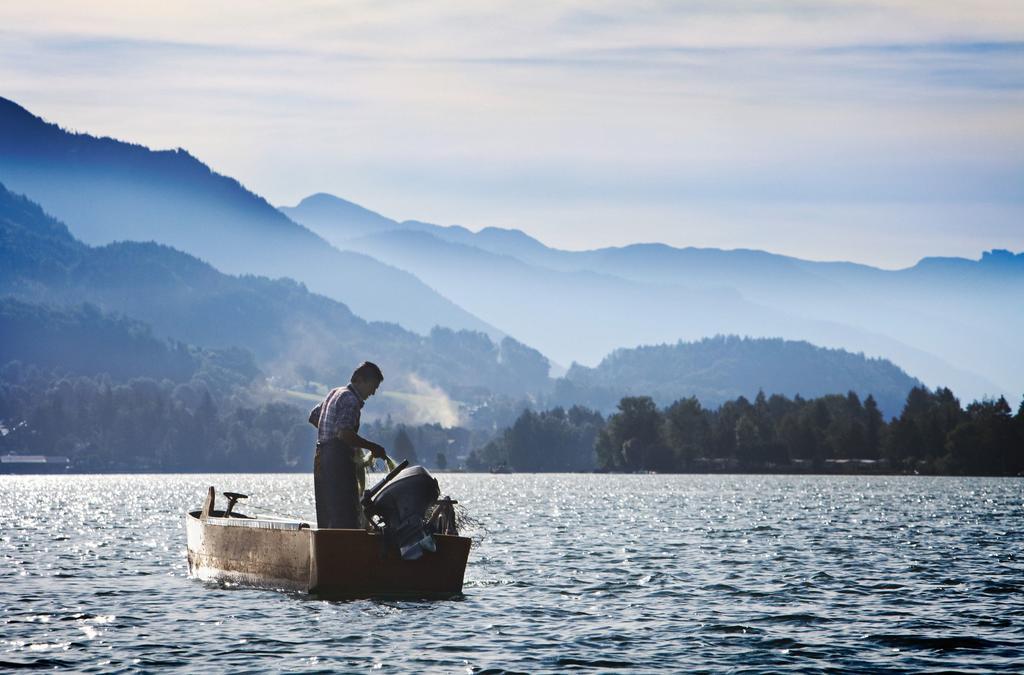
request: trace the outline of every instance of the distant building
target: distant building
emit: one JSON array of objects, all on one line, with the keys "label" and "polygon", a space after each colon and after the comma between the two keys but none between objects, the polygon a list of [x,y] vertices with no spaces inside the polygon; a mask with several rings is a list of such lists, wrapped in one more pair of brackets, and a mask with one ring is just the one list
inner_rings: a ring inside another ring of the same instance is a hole
[{"label": "distant building", "polygon": [[0,474],[42,474],[65,473],[70,467],[69,457],[59,456],[6,454],[8,455],[0,455]]}]

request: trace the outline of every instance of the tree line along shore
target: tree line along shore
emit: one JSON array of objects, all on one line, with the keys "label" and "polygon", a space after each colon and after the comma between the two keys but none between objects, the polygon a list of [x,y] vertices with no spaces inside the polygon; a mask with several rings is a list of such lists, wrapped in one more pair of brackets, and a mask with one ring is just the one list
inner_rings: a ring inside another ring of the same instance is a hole
[{"label": "tree line along shore", "polygon": [[758,394],[753,401],[741,396],[714,409],[705,408],[695,397],[683,398],[661,409],[648,397],[625,397],[607,419],[592,411],[577,407],[524,413],[494,441],[468,457],[467,467],[477,469],[496,463],[517,470],[548,471],[705,472],[915,473],[965,475],[1022,475],[1024,471],[1024,401],[1014,414],[1005,398],[971,402],[965,408],[948,388],[915,387],[910,391],[900,415],[886,422],[870,394],[862,402],[856,393],[808,398]]},{"label": "tree line along shore", "polygon": [[[1024,401],[1015,412],[1004,398],[962,404],[948,388],[913,387],[899,416],[886,421],[871,395],[862,400],[854,392],[809,398],[759,394],[752,401],[742,396],[714,408],[704,407],[696,397],[682,398],[662,408],[646,396],[624,397],[610,416],[581,406],[534,410],[527,407],[505,428],[443,427],[437,424],[405,425],[386,418],[363,425],[366,436],[379,440],[399,458],[409,458],[434,468],[475,471],[502,470],[529,472],[764,472],[1024,475]],[[116,382],[105,376],[58,376],[47,370],[13,361],[0,369],[0,455],[60,455],[68,458],[71,471],[311,471],[314,430],[306,421],[307,411],[291,403],[260,401],[237,388],[219,387],[212,376],[183,383],[145,377]]]}]

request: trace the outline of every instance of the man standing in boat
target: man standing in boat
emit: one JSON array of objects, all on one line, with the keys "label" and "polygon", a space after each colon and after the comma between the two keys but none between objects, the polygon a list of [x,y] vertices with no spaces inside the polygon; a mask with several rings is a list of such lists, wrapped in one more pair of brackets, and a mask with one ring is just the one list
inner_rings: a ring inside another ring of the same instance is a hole
[{"label": "man standing in boat", "polygon": [[359,527],[357,484],[355,458],[359,448],[369,450],[373,457],[384,459],[387,455],[383,447],[358,435],[361,410],[367,398],[375,394],[384,377],[378,365],[365,361],[353,373],[348,386],[332,389],[321,403],[311,411],[309,421],[319,428],[314,465],[314,487],[318,528],[337,528],[354,529]]}]

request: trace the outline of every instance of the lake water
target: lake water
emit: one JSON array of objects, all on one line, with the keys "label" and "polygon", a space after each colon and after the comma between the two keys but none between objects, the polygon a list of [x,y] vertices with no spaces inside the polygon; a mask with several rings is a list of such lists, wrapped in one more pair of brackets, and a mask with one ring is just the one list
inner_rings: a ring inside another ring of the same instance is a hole
[{"label": "lake water", "polygon": [[590,669],[629,671],[1024,670],[1024,480],[983,478],[748,476],[483,475],[439,474],[442,490],[460,500],[479,523],[461,600],[320,602],[295,594],[201,583],[187,577],[183,513],[201,504],[206,486],[244,492],[266,510],[312,518],[312,480],[308,475],[0,476],[0,667],[29,666],[107,672],[174,668],[189,672],[341,671],[550,672]]}]

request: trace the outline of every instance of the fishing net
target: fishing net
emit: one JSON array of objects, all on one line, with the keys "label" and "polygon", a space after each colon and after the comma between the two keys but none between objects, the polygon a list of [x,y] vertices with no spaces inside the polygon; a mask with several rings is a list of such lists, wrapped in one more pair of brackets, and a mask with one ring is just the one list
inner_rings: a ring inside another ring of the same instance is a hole
[{"label": "fishing net", "polygon": [[478,546],[483,539],[485,531],[481,522],[469,515],[467,509],[456,501],[446,496],[436,502],[425,514],[425,524],[429,530],[437,534],[456,535],[471,538],[473,548]]},{"label": "fishing net", "polygon": [[468,537],[472,540],[471,547],[476,548],[482,543],[486,533],[483,523],[469,514],[467,509],[460,504],[456,504],[454,509],[456,525],[462,536]]}]

